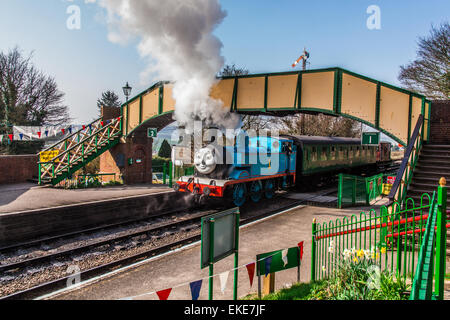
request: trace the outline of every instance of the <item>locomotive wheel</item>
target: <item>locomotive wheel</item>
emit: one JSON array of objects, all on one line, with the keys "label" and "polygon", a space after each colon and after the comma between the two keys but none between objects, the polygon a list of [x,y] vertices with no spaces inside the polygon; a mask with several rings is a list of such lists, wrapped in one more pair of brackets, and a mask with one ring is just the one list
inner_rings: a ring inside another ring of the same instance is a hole
[{"label": "locomotive wheel", "polygon": [[274,190],[274,184],[273,180],[268,180],[265,182],[264,189],[264,194],[267,199],[271,199],[273,198],[275,193]]},{"label": "locomotive wheel", "polygon": [[233,196],[232,194],[233,199],[233,203],[238,207],[242,206],[245,202],[246,201],[247,189],[245,185],[246,184],[236,184],[233,189]]},{"label": "locomotive wheel", "polygon": [[263,190],[261,181],[254,181],[251,183],[250,190],[250,197],[252,201],[256,203],[260,201],[262,197],[262,190]]}]

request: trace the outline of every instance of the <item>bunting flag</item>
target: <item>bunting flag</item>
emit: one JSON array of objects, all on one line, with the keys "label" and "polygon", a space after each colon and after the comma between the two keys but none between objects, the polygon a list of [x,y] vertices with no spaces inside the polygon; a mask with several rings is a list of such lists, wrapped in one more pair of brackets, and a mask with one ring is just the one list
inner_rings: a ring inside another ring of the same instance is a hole
[{"label": "bunting flag", "polygon": [[119,117],[115,120],[120,121],[121,118]]},{"label": "bunting flag", "polygon": [[288,253],[289,249],[286,249],[282,251],[282,259],[284,263],[284,268],[288,263]]},{"label": "bunting flag", "polygon": [[13,134],[9,134],[8,136],[10,141],[12,142],[14,137],[14,135]]},{"label": "bunting flag", "polygon": [[198,300],[200,292],[202,285],[203,280],[198,280],[200,281],[197,281],[190,283],[191,294],[192,296],[192,300],[196,301],[197,300]]},{"label": "bunting flag", "polygon": [[61,131],[64,135],[65,133],[65,129],[63,129],[65,128],[61,129]]},{"label": "bunting flag", "polygon": [[72,134],[72,127],[69,127],[68,129],[70,134]]},{"label": "bunting flag", "polygon": [[45,133],[45,134],[47,138],[49,134],[49,130],[46,130]]},{"label": "bunting flag", "polygon": [[19,134],[20,138],[20,140],[23,140],[23,134]]},{"label": "bunting flag", "polygon": [[89,124],[89,129],[92,130],[92,126],[93,125]]},{"label": "bunting flag", "polygon": [[250,283],[250,287],[252,287],[254,276],[255,271],[256,263],[249,263],[251,264],[247,264],[246,266],[249,277]]},{"label": "bunting flag", "polygon": [[82,130],[85,130],[86,128],[86,126],[84,124],[82,127]]},{"label": "bunting flag", "polygon": [[227,282],[230,271],[225,271],[227,272],[224,272],[219,275],[221,286],[221,290],[222,294],[224,294],[226,287]]},{"label": "bunting flag", "polygon": [[41,132],[39,132],[41,131],[37,132],[38,137],[41,138]]},{"label": "bunting flag", "polygon": [[101,121],[101,125],[103,128],[104,125],[104,121]]},{"label": "bunting flag", "polygon": [[265,259],[264,263],[265,261],[265,276],[267,277],[270,272],[272,260],[273,256],[269,256]]},{"label": "bunting flag", "polygon": [[302,260],[303,254],[304,243],[303,241],[299,243],[298,246],[300,250],[300,260]]},{"label": "bunting flag", "polygon": [[168,300],[168,298],[171,292],[172,288],[163,290],[157,292],[157,294],[160,300],[164,300],[162,301]]}]

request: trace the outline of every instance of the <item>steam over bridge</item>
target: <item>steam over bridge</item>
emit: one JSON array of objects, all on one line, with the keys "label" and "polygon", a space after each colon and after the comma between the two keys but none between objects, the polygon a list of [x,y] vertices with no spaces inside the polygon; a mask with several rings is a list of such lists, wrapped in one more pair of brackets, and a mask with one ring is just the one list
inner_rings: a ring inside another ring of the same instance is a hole
[{"label": "steam over bridge", "polygon": [[[221,78],[211,91],[210,96],[223,101],[224,107],[233,112],[244,114],[258,114],[280,116],[297,113],[324,114],[347,117],[361,122],[382,132],[403,145],[407,146],[420,115],[424,117],[423,141],[427,141],[429,136],[429,118],[431,107],[431,102],[419,94],[339,68],[250,75]],[[101,156],[101,171],[122,173],[126,183],[152,182],[151,172],[152,142],[147,136],[147,128],[156,128],[161,129],[171,123],[176,101],[172,98],[172,84],[165,82],[159,82],[128,101],[121,109],[121,114],[106,116],[69,137],[52,148],[59,150],[59,155],[50,162],[41,165],[41,180],[57,183],[77,170],[96,157]],[[109,119],[114,121],[106,124]]]}]

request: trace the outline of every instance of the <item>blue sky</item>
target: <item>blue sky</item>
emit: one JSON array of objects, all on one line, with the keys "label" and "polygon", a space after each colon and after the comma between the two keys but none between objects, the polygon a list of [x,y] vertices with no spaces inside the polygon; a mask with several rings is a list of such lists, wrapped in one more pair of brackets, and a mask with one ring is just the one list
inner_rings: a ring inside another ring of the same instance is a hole
[{"label": "blue sky", "polygon": [[[378,1],[352,0],[335,1],[265,0],[222,0],[221,4],[228,14],[215,33],[223,43],[222,54],[228,63],[247,68],[252,73],[288,71],[306,45],[311,54],[309,68],[340,67],[399,86],[398,78],[399,66],[414,60],[416,53],[418,36],[427,36],[432,24],[437,25],[448,20],[450,1],[440,0],[419,1],[391,0]],[[133,86],[133,95],[150,86],[155,79],[147,83],[140,83],[139,73],[145,65],[137,53],[134,42],[122,47],[107,40],[108,31],[104,18],[104,12],[95,4],[86,4],[81,0],[1,0],[0,5],[0,50],[5,51],[17,45],[27,54],[34,50],[33,61],[38,68],[55,77],[60,88],[66,95],[66,101],[74,123],[86,123],[97,116],[96,99],[107,89],[115,90],[123,98],[121,87],[128,80]],[[65,11],[72,3],[81,7],[81,30],[68,30],[65,23],[69,16]],[[374,4],[381,8],[381,30],[370,30],[366,27],[367,7]]]}]

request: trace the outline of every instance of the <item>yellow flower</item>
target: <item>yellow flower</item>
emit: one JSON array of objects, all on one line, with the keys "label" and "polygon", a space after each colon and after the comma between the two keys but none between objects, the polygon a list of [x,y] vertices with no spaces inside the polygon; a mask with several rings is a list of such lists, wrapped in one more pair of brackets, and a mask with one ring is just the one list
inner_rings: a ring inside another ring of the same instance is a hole
[{"label": "yellow flower", "polygon": [[384,254],[386,253],[386,247],[382,247],[381,249],[381,253]]},{"label": "yellow flower", "polygon": [[357,252],[357,256],[361,258],[363,257],[365,253],[363,249],[362,249]]},{"label": "yellow flower", "polygon": [[353,262],[358,262],[358,258],[355,256],[353,260]]}]

